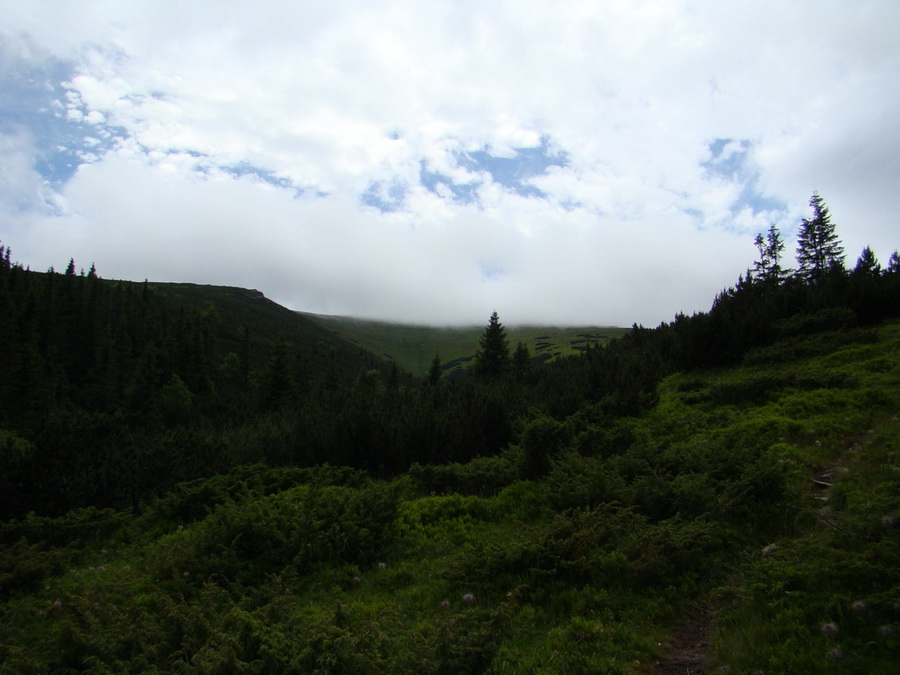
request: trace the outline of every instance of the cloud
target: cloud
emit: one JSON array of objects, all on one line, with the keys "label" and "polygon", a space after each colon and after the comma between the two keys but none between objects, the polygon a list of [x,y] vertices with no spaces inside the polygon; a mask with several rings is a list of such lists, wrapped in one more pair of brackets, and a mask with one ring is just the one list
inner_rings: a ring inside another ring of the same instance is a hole
[{"label": "cloud", "polygon": [[889,0],[839,3],[547,2],[425,2],[267,3],[263,9],[238,2],[154,3],[0,3],[7,29],[0,33],[4,117],[18,122],[1,130],[0,237],[34,267],[63,264],[71,256],[96,263],[102,276],[254,286],[296,309],[435,323],[480,322],[495,308],[507,322],[654,324],[679,312],[707,309],[714,295],[753,263],[752,237],[775,222],[792,235],[814,189],[824,194],[849,252],[870,243],[884,259],[895,246],[900,94],[894,92],[900,52],[893,37],[900,26],[899,6]]}]

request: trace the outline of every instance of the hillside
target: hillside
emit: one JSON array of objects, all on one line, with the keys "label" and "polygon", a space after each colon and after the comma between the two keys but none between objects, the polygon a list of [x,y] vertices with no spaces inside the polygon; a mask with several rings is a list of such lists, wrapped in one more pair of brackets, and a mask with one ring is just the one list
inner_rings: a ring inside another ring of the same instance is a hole
[{"label": "hillside", "polygon": [[[426,375],[435,356],[439,356],[445,376],[457,375],[472,363],[484,326],[456,327],[433,327],[364,320],[356,318],[300,313],[313,321],[386,360],[395,362],[402,368],[419,377]],[[544,362],[555,358],[579,353],[589,345],[603,345],[627,332],[625,328],[587,326],[575,327],[524,326],[507,326],[507,336],[512,349],[521,342],[527,347],[532,358],[537,362]]]},{"label": "hillside", "polygon": [[[665,639],[699,603],[712,613],[715,627],[707,664],[735,671],[889,673],[899,654],[896,607],[900,601],[900,479],[896,470],[900,375],[900,322],[878,328],[819,332],[750,352],[741,366],[673,375],[660,383],[658,403],[647,414],[606,425],[599,408],[588,408],[564,421],[534,420],[519,441],[497,456],[456,464],[415,467],[398,478],[383,482],[349,470],[247,467],[184,485],[136,512],[81,510],[59,519],[32,518],[3,525],[1,658],[10,673],[92,668],[122,672],[169,671],[415,673],[653,672]],[[550,456],[545,475],[522,481],[521,468],[537,442]]]},{"label": "hillside", "polygon": [[[177,305],[183,304],[196,310],[212,312],[217,322],[217,339],[224,354],[242,349],[243,329],[248,328],[249,352],[255,360],[265,357],[279,340],[285,340],[302,352],[323,356],[332,355],[339,368],[354,375],[362,368],[374,367],[387,368],[382,357],[372,354],[364,347],[359,347],[305,315],[290,310],[268,299],[258,290],[233,287],[177,283],[152,283],[151,287],[165,293]],[[317,359],[310,359],[311,364],[316,364]],[[251,366],[261,366],[256,360]]]}]

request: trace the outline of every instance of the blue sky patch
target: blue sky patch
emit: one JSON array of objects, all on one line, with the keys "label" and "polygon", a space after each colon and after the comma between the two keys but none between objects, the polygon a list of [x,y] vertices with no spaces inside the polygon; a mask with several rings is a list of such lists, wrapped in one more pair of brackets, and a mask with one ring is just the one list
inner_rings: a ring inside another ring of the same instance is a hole
[{"label": "blue sky patch", "polygon": [[494,181],[504,187],[523,196],[532,196],[543,197],[547,195],[528,182],[531,178],[545,174],[551,166],[564,167],[569,163],[568,153],[561,151],[551,152],[549,137],[541,137],[541,144],[535,147],[514,148],[514,157],[492,155],[489,146],[482,150],[457,153],[456,158],[458,165],[470,171],[489,173]]},{"label": "blue sky patch", "polygon": [[265,183],[277,188],[288,189],[294,188],[298,194],[302,193],[303,189],[295,188],[291,180],[266,169],[252,165],[248,162],[241,162],[234,165],[220,167],[225,171],[236,178],[250,176],[263,183]]},{"label": "blue sky patch", "polygon": [[423,159],[420,163],[419,179],[422,185],[435,194],[442,195],[441,187],[450,192],[454,200],[466,204],[477,203],[477,190],[481,184],[481,180],[465,183],[454,183],[450,177],[439,172],[429,170],[427,162]]},{"label": "blue sky patch", "polygon": [[361,203],[367,206],[373,207],[384,213],[393,212],[400,210],[406,197],[408,190],[407,186],[398,182],[389,183],[384,181],[372,183],[363,194],[360,198]]},{"label": "blue sky patch", "polygon": [[[57,59],[46,59],[38,63],[19,64],[19,68],[12,68],[0,73],[0,133],[13,134],[26,129],[35,144],[36,155],[34,169],[51,185],[61,185],[74,175],[80,165],[94,160],[104,154],[126,136],[125,129],[106,124],[101,117],[92,123],[77,97],[73,97],[62,83],[71,79],[75,73],[73,64]],[[14,55],[4,52],[2,61],[16,60]]]},{"label": "blue sky patch", "polygon": [[433,193],[443,196],[449,195],[453,200],[466,204],[477,203],[479,189],[483,182],[481,176],[487,174],[496,183],[510,191],[525,197],[547,197],[545,193],[530,182],[532,178],[545,174],[551,166],[564,167],[569,164],[568,152],[551,150],[548,137],[543,137],[539,146],[514,148],[512,156],[492,154],[490,146],[474,151],[458,151],[452,154],[456,165],[470,173],[472,179],[463,183],[454,182],[450,176],[430,169],[426,161],[420,163],[419,179],[422,185]]},{"label": "blue sky patch", "polygon": [[760,169],[753,162],[751,157],[753,142],[747,139],[718,138],[708,143],[710,158],[700,163],[708,175],[725,179],[741,186],[739,197],[732,203],[730,210],[735,215],[747,208],[751,209],[754,215],[762,212],[786,210],[787,204],[767,196],[759,189]]}]

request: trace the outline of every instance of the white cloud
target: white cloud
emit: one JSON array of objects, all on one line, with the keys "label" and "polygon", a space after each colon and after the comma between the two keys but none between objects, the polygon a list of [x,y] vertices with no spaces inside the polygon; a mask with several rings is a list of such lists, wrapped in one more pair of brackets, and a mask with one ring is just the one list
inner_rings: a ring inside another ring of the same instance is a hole
[{"label": "white cloud", "polygon": [[[102,275],[254,286],[297,309],[435,322],[480,321],[495,308],[506,321],[656,323],[680,312],[707,309],[713,296],[753,262],[752,236],[775,219],[790,233],[814,189],[824,194],[850,252],[869,242],[884,259],[894,247],[900,148],[898,75],[900,6],[890,0],[858,2],[587,2],[394,2],[327,3],[158,2],[0,3],[7,27],[4,39],[28,62],[53,56],[73,64],[64,104],[72,121],[87,124],[102,146],[85,141],[81,167],[48,211],[46,195],[30,200],[0,232],[27,262],[62,265],[69,257],[95,260]],[[544,138],[568,160],[529,180],[546,198],[519,195],[457,159],[459,153],[488,149],[493,157],[514,158],[515,148],[538,147]],[[29,144],[6,133],[4,177],[0,205],[19,189],[33,195],[46,193],[28,160]],[[740,158],[746,170],[731,176],[703,168],[715,140],[730,139],[719,159]],[[475,190],[476,203],[463,204],[445,184],[430,190],[419,179],[422,167]],[[403,195],[394,212],[381,213],[360,201],[376,187]]]}]

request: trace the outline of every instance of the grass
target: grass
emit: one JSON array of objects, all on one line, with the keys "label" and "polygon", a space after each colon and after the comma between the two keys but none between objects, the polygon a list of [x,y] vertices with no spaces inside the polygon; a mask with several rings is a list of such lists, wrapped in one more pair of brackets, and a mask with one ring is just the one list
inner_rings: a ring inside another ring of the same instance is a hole
[{"label": "grass", "polygon": [[[437,353],[447,374],[467,366],[477,351],[484,326],[454,327],[433,327],[372,321],[344,317],[304,314],[309,319],[333,331],[341,337],[389,361],[393,361],[416,376],[426,375]],[[589,326],[585,327],[505,326],[511,350],[521,341],[527,346],[532,357],[550,359],[575,353],[590,345],[603,344],[628,332],[626,328]]]}]

